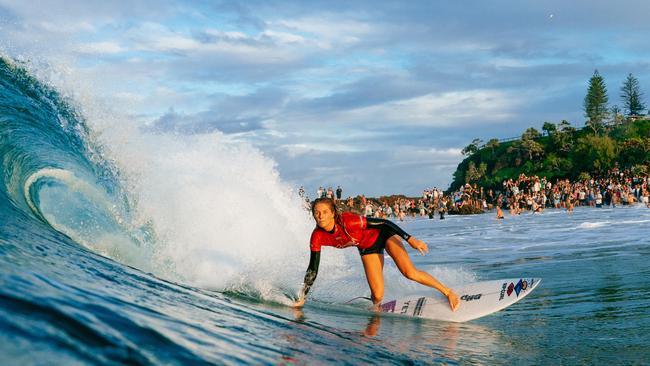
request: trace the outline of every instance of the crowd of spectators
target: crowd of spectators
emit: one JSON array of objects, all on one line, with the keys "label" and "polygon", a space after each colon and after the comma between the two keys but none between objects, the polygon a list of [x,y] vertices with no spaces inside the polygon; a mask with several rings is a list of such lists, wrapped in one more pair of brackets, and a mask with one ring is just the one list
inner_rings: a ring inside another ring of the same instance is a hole
[{"label": "crowd of spectators", "polygon": [[[436,187],[424,190],[421,197],[411,198],[399,195],[376,198],[367,198],[363,195],[342,199],[342,190],[339,185],[335,191],[331,186],[327,189],[319,187],[315,197],[328,197],[334,199],[341,208],[368,216],[402,221],[406,218],[418,216],[444,219],[445,214],[472,214],[495,210],[498,218],[503,218],[503,211],[508,210],[512,216],[526,211],[540,213],[547,208],[564,209],[571,213],[576,206],[598,207],[642,204],[650,208],[650,175],[633,174],[630,170],[613,169],[604,174],[595,176],[585,180],[573,181],[566,179],[549,180],[544,177],[521,175],[516,179],[504,180],[499,190],[485,189],[476,185],[466,184],[456,191],[447,194]],[[304,198],[304,191],[301,186],[300,194]]]},{"label": "crowd of spectators", "polygon": [[347,205],[350,209],[354,209],[357,205],[365,216],[389,219],[397,219],[402,221],[407,217],[416,217],[417,215],[424,216],[433,211],[429,201],[423,198],[409,198],[402,196],[395,196],[383,197],[377,200],[371,199],[367,199],[364,195],[360,195],[357,200],[348,197]]},{"label": "crowd of spectators", "polygon": [[511,214],[517,214],[525,210],[540,212],[547,208],[561,208],[571,212],[575,206],[586,206],[595,207],[643,204],[650,208],[649,200],[650,194],[650,176],[646,175],[634,174],[629,170],[623,170],[613,169],[601,175],[597,175],[588,179],[576,181],[561,179],[551,182],[544,177],[520,175],[517,180],[507,180],[503,182],[503,191],[491,203],[504,209],[509,209]]},{"label": "crowd of spectators", "polygon": [[633,174],[630,170],[623,170],[613,169],[601,175],[596,175],[588,179],[573,181],[567,179],[547,180],[546,177],[520,175],[517,179],[504,180],[500,191],[486,190],[468,184],[452,194],[454,205],[462,211],[463,206],[482,211],[496,208],[498,216],[503,217],[501,210],[509,210],[510,214],[519,214],[525,211],[540,212],[548,208],[565,209],[571,213],[576,206],[584,206],[597,207],[642,204],[650,208],[649,198],[650,194],[650,175]]}]

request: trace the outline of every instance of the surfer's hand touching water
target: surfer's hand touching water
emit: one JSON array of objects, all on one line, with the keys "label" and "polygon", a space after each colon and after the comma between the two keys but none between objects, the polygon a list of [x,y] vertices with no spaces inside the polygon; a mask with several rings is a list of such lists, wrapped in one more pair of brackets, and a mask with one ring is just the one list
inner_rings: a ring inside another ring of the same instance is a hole
[{"label": "surfer's hand touching water", "polygon": [[460,302],[458,295],[456,294],[455,293],[452,289],[448,288],[446,294],[444,291],[443,293],[448,299],[452,311],[456,311],[458,309]]}]

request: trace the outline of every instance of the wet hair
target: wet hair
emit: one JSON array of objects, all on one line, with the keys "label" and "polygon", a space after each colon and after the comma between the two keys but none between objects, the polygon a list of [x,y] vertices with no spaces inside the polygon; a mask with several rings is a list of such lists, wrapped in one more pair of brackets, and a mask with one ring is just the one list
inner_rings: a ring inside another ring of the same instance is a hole
[{"label": "wet hair", "polygon": [[326,204],[328,205],[330,209],[334,214],[335,223],[339,224],[342,228],[343,226],[342,219],[337,207],[336,204],[333,199],[325,197],[321,197],[323,198],[318,198],[314,200],[311,204],[311,210],[312,216],[314,215],[314,211],[317,204]]}]

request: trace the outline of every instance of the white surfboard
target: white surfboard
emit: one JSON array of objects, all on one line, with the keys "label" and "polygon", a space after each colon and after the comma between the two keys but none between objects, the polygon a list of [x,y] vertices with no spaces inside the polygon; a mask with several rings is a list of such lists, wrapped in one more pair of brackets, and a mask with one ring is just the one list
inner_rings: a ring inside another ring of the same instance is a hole
[{"label": "white surfboard", "polygon": [[517,302],[529,294],[541,282],[541,278],[516,278],[472,283],[454,290],[460,299],[460,307],[453,313],[446,297],[439,293],[431,297],[413,297],[385,302],[381,306],[382,312],[399,314],[409,316],[455,322],[464,322],[488,315],[503,309]]}]

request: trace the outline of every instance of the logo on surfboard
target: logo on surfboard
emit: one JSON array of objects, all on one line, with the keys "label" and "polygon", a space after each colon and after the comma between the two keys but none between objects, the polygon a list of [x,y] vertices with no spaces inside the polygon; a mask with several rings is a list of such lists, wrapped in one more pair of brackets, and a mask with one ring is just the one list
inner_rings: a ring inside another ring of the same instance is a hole
[{"label": "logo on surfboard", "polygon": [[[527,290],[529,285],[527,280],[520,279],[515,285],[512,281],[508,286],[507,282],[503,283],[500,294],[499,301],[504,299],[505,295],[509,297],[511,296],[513,292],[516,294],[517,298],[521,292]],[[534,282],[533,278],[530,285],[532,286]]]},{"label": "logo on surfboard", "polygon": [[460,297],[461,300],[468,301],[477,300],[481,298],[482,294],[483,293],[478,293],[480,294],[469,295],[467,294]]}]

